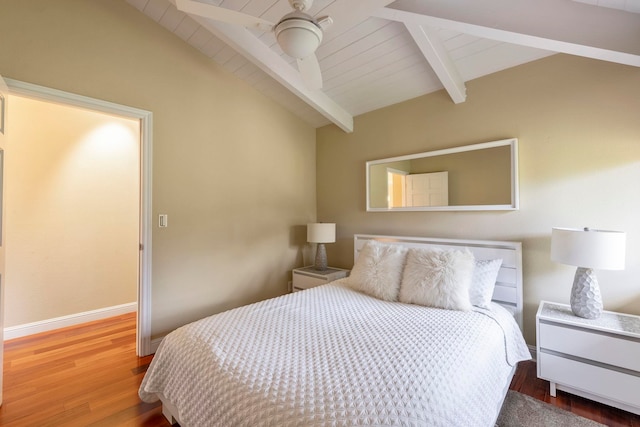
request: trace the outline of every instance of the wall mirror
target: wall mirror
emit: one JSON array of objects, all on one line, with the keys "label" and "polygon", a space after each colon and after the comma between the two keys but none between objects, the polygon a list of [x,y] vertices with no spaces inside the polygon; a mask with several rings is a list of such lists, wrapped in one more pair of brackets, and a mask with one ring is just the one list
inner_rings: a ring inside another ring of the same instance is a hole
[{"label": "wall mirror", "polygon": [[517,138],[508,139],[371,161],[366,162],[367,211],[451,211],[474,210],[518,210]]}]

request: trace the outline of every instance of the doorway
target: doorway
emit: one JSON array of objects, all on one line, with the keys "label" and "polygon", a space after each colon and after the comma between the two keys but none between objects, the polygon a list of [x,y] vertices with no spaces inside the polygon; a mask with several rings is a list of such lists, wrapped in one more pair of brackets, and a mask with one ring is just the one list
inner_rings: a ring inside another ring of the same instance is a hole
[{"label": "doorway", "polygon": [[[53,120],[55,129],[55,116],[49,113],[55,109],[72,111],[72,120],[64,119],[58,128],[66,132],[79,117],[88,117],[95,126],[81,130],[82,137],[68,148],[43,147],[41,152],[30,152],[30,156],[40,156],[45,169],[51,169],[49,177],[31,190],[39,192],[38,197],[24,198],[29,203],[33,203],[30,215],[53,219],[58,216],[57,226],[47,227],[38,234],[43,234],[50,254],[71,247],[72,260],[49,259],[52,268],[48,271],[16,265],[16,270],[22,268],[23,278],[39,273],[38,281],[42,282],[43,275],[64,283],[68,289],[75,280],[77,288],[60,290],[71,306],[88,307],[99,305],[111,306],[133,301],[137,309],[137,353],[142,356],[150,353],[150,209],[150,147],[151,113],[123,106],[7,79],[11,95],[21,105],[25,100],[41,109],[41,116],[28,117],[34,128],[42,127],[45,133],[39,137],[45,142],[53,140],[56,132],[44,125]],[[134,170],[122,173],[125,166],[124,153],[134,150]],[[124,290],[126,284],[109,287],[108,280],[124,280],[133,281],[132,289]],[[81,199],[80,205],[61,207],[58,203],[79,195]],[[124,226],[130,236],[124,239],[111,238],[114,231]],[[115,190],[117,180],[128,180],[132,186],[127,191]],[[98,286],[94,290],[83,289],[82,276]],[[117,137],[135,131],[133,142]],[[127,271],[110,279],[102,276],[123,269]],[[122,212],[122,199],[126,199],[128,214],[123,220]],[[29,232],[29,227],[22,223],[14,232]],[[78,215],[88,221],[71,227]],[[119,261],[117,256],[129,256],[129,262]],[[88,264],[83,271],[72,264]],[[101,176],[86,172],[99,172],[94,169],[104,169]],[[12,265],[9,258],[8,269],[10,282]],[[63,276],[73,271],[76,277],[67,278]],[[12,138],[9,144],[20,144],[18,140]],[[21,113],[18,107],[9,114]],[[49,303],[54,298],[55,292],[49,296]],[[125,245],[118,248],[118,239]],[[11,156],[11,145],[6,152]],[[83,250],[89,254],[83,259]],[[44,294],[52,291],[43,289]],[[6,297],[11,302],[11,294]]]},{"label": "doorway", "polygon": [[406,177],[408,176],[408,172],[403,171],[391,168],[387,168],[387,180],[388,192],[387,207],[390,208],[406,207],[406,194],[405,189]]}]

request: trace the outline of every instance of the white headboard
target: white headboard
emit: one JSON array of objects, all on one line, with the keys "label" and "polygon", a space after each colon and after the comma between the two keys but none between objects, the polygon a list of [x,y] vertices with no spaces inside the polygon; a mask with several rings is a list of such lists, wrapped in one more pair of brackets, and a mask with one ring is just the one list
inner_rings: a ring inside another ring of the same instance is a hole
[{"label": "white headboard", "polygon": [[509,308],[514,314],[516,320],[522,331],[523,325],[522,260],[522,246],[521,242],[499,241],[469,240],[415,237],[355,234],[354,239],[354,263],[358,256],[359,252],[368,240],[374,240],[410,247],[430,247],[448,249],[468,248],[474,255],[476,259],[482,260],[487,259],[499,259],[503,260],[498,276],[492,300]]}]

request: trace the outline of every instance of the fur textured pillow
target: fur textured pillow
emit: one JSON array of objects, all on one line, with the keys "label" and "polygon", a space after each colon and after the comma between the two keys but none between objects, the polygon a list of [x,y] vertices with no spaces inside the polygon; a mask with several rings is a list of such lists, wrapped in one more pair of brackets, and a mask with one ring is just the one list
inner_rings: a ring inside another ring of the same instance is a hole
[{"label": "fur textured pillow", "polygon": [[454,310],[469,311],[472,307],[469,296],[469,290],[475,264],[474,256],[470,251],[427,249],[410,248],[408,252],[399,295],[399,302],[409,303]]},{"label": "fur textured pillow", "polygon": [[478,307],[489,309],[492,298],[497,277],[502,263],[502,259],[495,259],[491,260],[476,260],[472,281],[470,287],[469,293],[471,304]]},{"label": "fur textured pillow", "polygon": [[397,301],[399,289],[405,262],[407,248],[396,245],[385,244],[375,241],[368,241],[361,250],[348,279],[349,286],[354,289],[385,301]]}]

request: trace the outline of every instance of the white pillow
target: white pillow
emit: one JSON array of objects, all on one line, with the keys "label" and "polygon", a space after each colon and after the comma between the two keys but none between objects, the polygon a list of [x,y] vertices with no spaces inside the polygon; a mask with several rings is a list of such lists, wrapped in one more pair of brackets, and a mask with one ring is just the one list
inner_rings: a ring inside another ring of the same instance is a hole
[{"label": "white pillow", "polygon": [[468,311],[472,308],[469,297],[469,289],[474,268],[474,255],[468,250],[447,250],[410,248],[408,252],[399,295],[399,302],[409,303],[455,310]]},{"label": "white pillow", "polygon": [[492,298],[497,277],[499,271],[502,263],[502,259],[494,259],[492,260],[476,260],[473,276],[469,291],[470,300],[472,305],[483,308],[489,309]]},{"label": "white pillow", "polygon": [[396,245],[385,244],[375,241],[368,241],[361,250],[348,279],[348,284],[352,288],[382,300],[391,301],[397,301],[398,294],[404,266],[407,248]]}]

